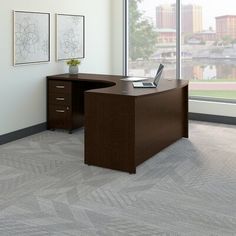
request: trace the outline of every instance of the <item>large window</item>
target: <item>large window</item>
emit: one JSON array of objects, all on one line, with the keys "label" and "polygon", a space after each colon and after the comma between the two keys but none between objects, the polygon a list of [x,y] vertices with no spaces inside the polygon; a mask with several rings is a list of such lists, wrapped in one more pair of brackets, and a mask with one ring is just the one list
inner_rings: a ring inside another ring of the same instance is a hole
[{"label": "large window", "polygon": [[128,38],[129,42],[128,68],[128,75],[144,76],[149,77],[154,76],[158,67],[159,63],[165,64],[164,77],[175,77],[176,72],[176,25],[175,21],[176,15],[175,2],[172,0],[165,0],[162,5],[156,4],[158,5],[153,4],[153,1],[128,0],[128,12],[129,10],[128,19],[129,33]]},{"label": "large window", "polygon": [[[153,77],[160,62],[165,65],[163,78],[175,78],[178,74],[182,79],[190,80],[190,96],[193,98],[203,98],[207,100],[213,100],[236,101],[236,8],[236,4],[233,0],[217,1],[212,2],[204,0],[176,0],[127,0],[128,9],[127,16],[128,39],[127,60],[127,71],[128,75]],[[181,56],[181,60],[176,60],[177,56]]]}]

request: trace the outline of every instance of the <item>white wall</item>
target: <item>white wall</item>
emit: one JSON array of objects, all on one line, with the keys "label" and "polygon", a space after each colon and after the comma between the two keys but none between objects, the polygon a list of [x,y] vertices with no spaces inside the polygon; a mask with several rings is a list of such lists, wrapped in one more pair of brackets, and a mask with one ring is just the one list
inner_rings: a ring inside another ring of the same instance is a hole
[{"label": "white wall", "polygon": [[208,114],[222,116],[236,117],[236,104],[228,103],[215,102],[199,101],[195,100],[190,100],[189,103],[189,112],[205,114]]},{"label": "white wall", "polygon": [[[55,62],[55,13],[80,14],[85,16],[85,30],[86,34],[85,45],[85,57],[80,68],[80,72],[95,73],[112,73],[111,50],[111,36],[110,32],[111,28],[111,4],[110,0],[52,0],[51,1],[45,0],[36,1],[22,0],[9,0],[1,4],[0,25],[1,38],[0,49],[0,109],[0,135],[38,124],[46,122],[46,81],[45,76],[55,74],[67,72],[67,67],[64,62]],[[13,67],[13,21],[12,10],[37,11],[51,13],[51,62],[44,64]]]}]

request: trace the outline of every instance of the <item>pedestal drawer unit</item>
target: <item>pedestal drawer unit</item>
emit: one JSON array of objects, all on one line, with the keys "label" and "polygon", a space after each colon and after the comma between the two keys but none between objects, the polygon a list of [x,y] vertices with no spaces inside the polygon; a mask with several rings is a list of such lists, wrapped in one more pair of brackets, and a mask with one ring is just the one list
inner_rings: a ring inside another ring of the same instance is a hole
[{"label": "pedestal drawer unit", "polygon": [[76,100],[73,96],[74,93],[71,91],[76,90],[71,81],[66,81],[51,79],[47,79],[47,128],[52,130],[57,129],[67,129],[70,133],[74,129],[82,126],[83,117],[80,116],[79,111],[79,104],[78,97]]}]

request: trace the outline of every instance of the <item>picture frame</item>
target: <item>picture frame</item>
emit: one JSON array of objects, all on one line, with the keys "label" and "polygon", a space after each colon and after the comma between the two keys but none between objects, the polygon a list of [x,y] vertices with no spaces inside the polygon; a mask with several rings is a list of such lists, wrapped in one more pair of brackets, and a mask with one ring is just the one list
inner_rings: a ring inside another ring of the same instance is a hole
[{"label": "picture frame", "polygon": [[13,64],[14,66],[21,65],[33,64],[44,63],[50,62],[50,13],[39,12],[23,11],[13,11],[13,30],[14,46]]},{"label": "picture frame", "polygon": [[59,61],[74,59],[84,58],[85,56],[85,45],[84,41],[85,37],[85,16],[81,15],[60,14],[56,14],[56,60]]}]

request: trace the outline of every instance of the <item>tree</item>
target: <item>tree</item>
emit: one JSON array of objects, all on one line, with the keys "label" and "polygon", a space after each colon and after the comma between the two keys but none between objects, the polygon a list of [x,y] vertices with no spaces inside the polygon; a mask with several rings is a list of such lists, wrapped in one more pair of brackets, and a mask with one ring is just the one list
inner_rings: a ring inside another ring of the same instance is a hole
[{"label": "tree", "polygon": [[129,52],[129,56],[132,61],[134,61],[138,59],[139,58],[146,59],[146,60],[155,52],[157,43],[157,33],[154,29],[153,25],[146,19],[144,18],[142,13],[138,10],[138,3],[142,2],[142,0],[129,0]]},{"label": "tree", "polygon": [[224,45],[228,45],[231,44],[232,40],[233,40],[231,36],[229,35],[224,35],[226,36],[222,37],[223,43]]},{"label": "tree", "polygon": [[236,45],[236,39],[233,39],[231,43],[234,45],[235,43]]}]

